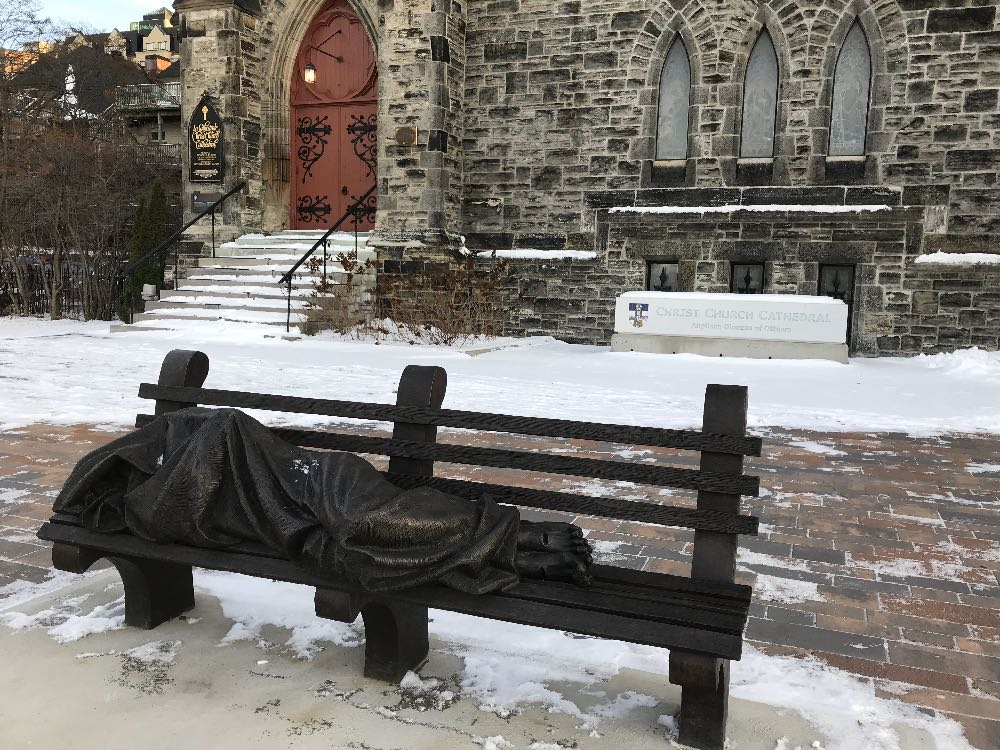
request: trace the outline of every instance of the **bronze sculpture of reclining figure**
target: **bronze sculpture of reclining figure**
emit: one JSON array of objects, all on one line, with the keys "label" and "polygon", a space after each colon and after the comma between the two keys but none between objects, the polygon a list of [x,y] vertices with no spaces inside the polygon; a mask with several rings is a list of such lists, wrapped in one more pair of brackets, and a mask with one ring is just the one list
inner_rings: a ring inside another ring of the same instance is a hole
[{"label": "bronze sculpture of reclining figure", "polygon": [[588,584],[591,552],[581,530],[572,524],[521,522],[517,508],[499,505],[488,496],[472,502],[428,488],[405,490],[395,486],[365,460],[351,453],[312,451],[285,443],[260,423],[238,410],[193,408],[167,414],[85,457],[75,468],[54,505],[55,512],[77,515],[88,529],[109,533],[127,532],[150,541],[221,549],[244,543],[261,543],[309,569],[355,583],[370,591],[392,591],[436,582],[475,595],[502,590],[515,585],[521,576]]}]

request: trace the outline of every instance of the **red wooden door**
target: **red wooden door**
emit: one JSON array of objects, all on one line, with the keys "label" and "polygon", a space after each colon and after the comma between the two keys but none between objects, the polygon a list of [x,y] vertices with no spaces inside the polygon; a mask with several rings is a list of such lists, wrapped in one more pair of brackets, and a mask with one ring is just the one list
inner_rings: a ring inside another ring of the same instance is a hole
[{"label": "red wooden door", "polygon": [[[333,225],[362,196],[376,184],[377,157],[376,136],[377,74],[374,50],[363,24],[345,0],[331,0],[315,18],[303,42],[295,68],[291,104],[293,180],[291,214],[291,227],[297,229],[325,229]],[[374,193],[357,212],[359,230],[366,231],[374,227],[376,199]],[[355,222],[351,218],[341,226],[346,231],[353,230]]]}]

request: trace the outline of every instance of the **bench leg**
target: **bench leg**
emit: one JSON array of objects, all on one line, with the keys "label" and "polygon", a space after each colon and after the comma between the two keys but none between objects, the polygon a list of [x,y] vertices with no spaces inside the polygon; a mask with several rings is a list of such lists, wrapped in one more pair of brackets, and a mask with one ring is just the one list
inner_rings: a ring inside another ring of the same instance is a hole
[{"label": "bench leg", "polygon": [[670,682],[682,685],[682,695],[679,725],[679,742],[700,750],[723,750],[725,744],[728,707],[730,672],[730,660],[718,659],[671,651]]},{"label": "bench leg", "polygon": [[121,575],[125,591],[125,623],[130,626],[146,629],[152,629],[194,608],[195,604],[192,571],[190,566],[139,559],[114,557],[110,559]]},{"label": "bench leg", "polygon": [[365,677],[389,682],[398,683],[408,671],[417,670],[425,661],[429,651],[428,628],[428,611],[426,607],[395,602],[378,601],[365,604],[361,611],[365,626],[366,638]]},{"label": "bench leg", "polygon": [[190,566],[144,559],[113,556],[91,549],[70,544],[56,543],[53,547],[53,564],[58,569],[76,573],[84,573],[98,560],[106,557],[119,571],[125,590],[125,624],[144,629],[152,629],[194,608],[195,604],[192,573]]}]

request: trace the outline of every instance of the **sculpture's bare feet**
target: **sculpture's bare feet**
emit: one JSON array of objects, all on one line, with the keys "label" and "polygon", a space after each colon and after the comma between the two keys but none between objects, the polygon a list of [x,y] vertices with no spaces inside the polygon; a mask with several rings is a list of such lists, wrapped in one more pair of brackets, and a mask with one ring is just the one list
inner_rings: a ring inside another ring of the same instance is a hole
[{"label": "sculpture's bare feet", "polygon": [[522,521],[518,536],[518,547],[515,564],[520,575],[527,578],[564,581],[586,586],[590,583],[591,549],[580,528],[570,524],[549,522],[537,523]]},{"label": "sculpture's bare feet", "polygon": [[587,558],[589,563],[591,554],[591,547],[584,537],[582,529],[572,524],[553,522],[535,522],[521,521],[518,534],[518,551],[547,552],[563,552]]},{"label": "sculpture's bare feet", "polygon": [[518,552],[515,558],[515,566],[519,575],[524,578],[568,582],[583,586],[589,585],[591,581],[588,561],[562,553],[538,552]]}]

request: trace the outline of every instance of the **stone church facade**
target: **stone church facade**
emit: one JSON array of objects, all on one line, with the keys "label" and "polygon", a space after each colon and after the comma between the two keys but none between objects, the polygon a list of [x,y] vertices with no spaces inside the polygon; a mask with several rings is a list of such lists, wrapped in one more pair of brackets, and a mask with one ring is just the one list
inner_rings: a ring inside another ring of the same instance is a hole
[{"label": "stone church facade", "polygon": [[[512,331],[601,344],[610,340],[615,296],[634,289],[836,295],[851,303],[850,349],[857,355],[932,352],[973,345],[997,350],[1000,336],[1000,264],[940,262],[936,253],[1000,253],[1000,19],[996,2],[907,0],[359,0],[179,0],[184,112],[208,95],[226,125],[227,188],[242,178],[250,188],[225,210],[223,232],[278,231],[296,225],[303,169],[301,113],[301,78],[317,65],[321,76],[346,63],[336,51],[347,30],[328,45],[316,24],[331,14],[350,19],[372,45],[372,78],[352,95],[372,108],[373,237],[383,274],[483,251],[478,262],[490,264],[493,251],[511,262]],[[355,197],[366,179],[360,174],[343,193]]]}]

